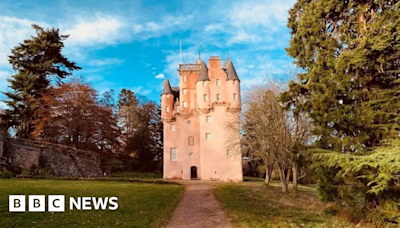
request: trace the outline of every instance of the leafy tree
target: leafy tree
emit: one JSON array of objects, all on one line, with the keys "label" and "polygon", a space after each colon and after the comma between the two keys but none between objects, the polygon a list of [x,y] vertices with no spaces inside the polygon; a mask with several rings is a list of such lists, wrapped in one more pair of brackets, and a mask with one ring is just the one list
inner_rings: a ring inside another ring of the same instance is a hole
[{"label": "leafy tree", "polygon": [[305,72],[298,74],[298,81],[289,83],[289,90],[281,96],[289,105],[307,111],[315,124],[315,133],[320,136],[317,142],[318,146],[322,148],[346,152],[355,152],[375,146],[379,146],[382,139],[393,137],[399,130],[399,117],[400,97],[398,93],[399,89],[400,23],[400,13],[398,1],[377,0],[361,1],[330,1],[322,0],[316,1],[298,0],[290,11],[288,26],[291,30],[291,40],[287,53],[296,60],[295,63]]},{"label": "leafy tree", "polygon": [[2,123],[6,125],[6,128],[13,127],[17,130],[16,135],[23,138],[30,138],[33,130],[33,122],[35,118],[35,114],[40,107],[41,109],[40,97],[44,95],[51,86],[51,79],[59,82],[64,78],[72,74],[72,71],[80,69],[75,63],[70,61],[61,53],[64,46],[63,42],[68,38],[68,35],[61,35],[57,28],[45,29],[35,24],[31,26],[36,30],[36,35],[31,37],[12,49],[9,61],[16,73],[9,80],[11,92],[4,92],[7,98],[5,102],[9,108],[2,117]]},{"label": "leafy tree", "polygon": [[34,123],[35,129],[33,133],[35,137],[43,140],[75,147],[81,149],[106,152],[111,153],[117,153],[119,146],[118,137],[120,134],[115,115],[110,107],[102,104],[98,101],[96,92],[88,85],[74,80],[70,83],[63,84],[56,88],[52,88],[47,94],[42,97],[43,102],[48,109],[43,108],[38,112],[40,116]]},{"label": "leafy tree", "polygon": [[[400,193],[397,187],[390,188],[390,193],[381,187],[391,183],[398,185],[398,169],[393,151],[382,148],[382,142],[388,139],[398,138],[400,115],[399,77],[400,61],[400,2],[393,0],[374,0],[356,1],[298,0],[289,12],[290,14],[288,25],[291,31],[291,40],[286,52],[295,59],[295,64],[304,71],[298,75],[297,81],[290,82],[288,90],[280,96],[283,101],[296,112],[305,111],[313,121],[317,138],[315,146],[326,153],[314,156],[319,192],[323,199],[337,201],[340,205],[353,206],[353,211],[359,208],[363,211],[359,214],[366,215],[371,208],[376,212],[390,212],[397,209],[386,205],[400,204],[398,197],[387,198],[384,194],[392,196]],[[383,216],[383,221],[393,221],[393,217],[389,214],[388,217]]]},{"label": "leafy tree", "polygon": [[153,102],[147,100],[143,97],[139,98],[130,90],[122,89],[119,95],[118,110],[119,124],[123,131],[122,139],[124,146],[124,151],[125,157],[130,163],[131,170],[145,172],[161,170],[162,146],[162,125],[160,111],[160,107]]}]

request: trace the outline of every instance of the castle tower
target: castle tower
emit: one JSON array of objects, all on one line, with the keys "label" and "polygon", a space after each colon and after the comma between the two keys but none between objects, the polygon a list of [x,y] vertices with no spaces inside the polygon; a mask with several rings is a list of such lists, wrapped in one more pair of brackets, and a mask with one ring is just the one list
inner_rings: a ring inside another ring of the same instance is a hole
[{"label": "castle tower", "polygon": [[221,58],[215,56],[209,57],[208,65],[199,57],[194,64],[179,64],[179,87],[171,87],[168,80],[164,80],[164,88],[161,95],[162,117],[164,125],[164,157],[163,178],[168,179],[192,179],[234,181],[242,181],[242,160],[240,148],[240,136],[239,129],[231,129],[226,126],[231,123],[238,123],[241,106],[240,97],[240,82],[232,62],[228,57],[222,68]]}]

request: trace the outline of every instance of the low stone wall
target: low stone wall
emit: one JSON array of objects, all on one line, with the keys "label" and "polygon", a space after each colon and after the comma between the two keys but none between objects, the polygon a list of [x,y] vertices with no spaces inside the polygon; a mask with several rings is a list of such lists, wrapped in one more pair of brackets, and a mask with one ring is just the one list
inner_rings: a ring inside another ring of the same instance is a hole
[{"label": "low stone wall", "polygon": [[6,139],[4,142],[4,146],[3,157],[6,157],[9,162],[10,160],[12,165],[20,167],[23,169],[30,169],[33,165],[48,172],[50,175],[66,177],[95,177],[104,176],[100,168],[101,163],[100,154],[95,152],[80,150],[73,148],[55,144],[25,140]]}]

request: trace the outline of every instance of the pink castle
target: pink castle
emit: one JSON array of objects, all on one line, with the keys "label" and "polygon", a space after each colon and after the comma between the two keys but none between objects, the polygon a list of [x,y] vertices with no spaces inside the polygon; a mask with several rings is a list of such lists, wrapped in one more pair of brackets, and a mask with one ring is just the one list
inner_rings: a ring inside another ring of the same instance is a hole
[{"label": "pink castle", "polygon": [[167,78],[164,82],[164,87],[161,95],[162,117],[164,125],[164,156],[163,179],[191,179],[233,181],[243,181],[242,160],[240,148],[240,131],[227,125],[239,124],[239,114],[241,109],[240,90],[240,82],[232,62],[228,57],[222,68],[221,57],[210,57],[208,67],[199,57],[194,64],[179,64],[179,87],[171,87]]}]

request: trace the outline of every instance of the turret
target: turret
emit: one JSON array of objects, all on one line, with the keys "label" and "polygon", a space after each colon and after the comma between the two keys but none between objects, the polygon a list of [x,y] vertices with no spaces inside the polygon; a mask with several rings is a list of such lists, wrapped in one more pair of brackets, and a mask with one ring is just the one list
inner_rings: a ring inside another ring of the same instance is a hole
[{"label": "turret", "polygon": [[163,91],[161,95],[161,106],[162,110],[161,111],[161,115],[162,119],[171,119],[173,116],[173,108],[174,95],[168,79],[165,79],[164,82],[164,86]]},{"label": "turret", "polygon": [[199,75],[198,76],[196,83],[196,93],[197,105],[196,109],[206,109],[210,108],[210,80],[208,74],[208,69],[205,63],[201,62]]},{"label": "turret", "polygon": [[230,108],[235,109],[239,109],[240,111],[241,106],[240,85],[240,81],[232,62],[228,57],[224,64],[223,68],[227,76],[227,93],[228,101],[230,104]]}]

